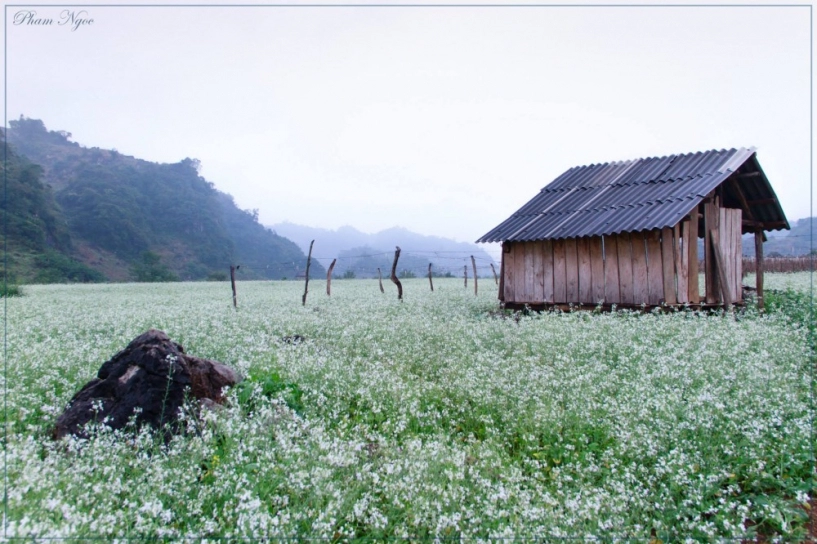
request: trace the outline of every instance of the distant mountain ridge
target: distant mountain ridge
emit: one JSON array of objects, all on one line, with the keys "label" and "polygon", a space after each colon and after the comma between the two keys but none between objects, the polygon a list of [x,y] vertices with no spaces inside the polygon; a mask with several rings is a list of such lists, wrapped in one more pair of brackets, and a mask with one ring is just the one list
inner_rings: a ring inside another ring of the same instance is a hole
[{"label": "distant mountain ridge", "polygon": [[[70,140],[71,134],[64,131],[48,131],[41,120],[22,117],[11,122],[7,134],[10,161],[7,173],[11,190],[3,211],[11,220],[8,234],[10,269],[23,282],[92,281],[140,279],[139,270],[154,268],[154,277],[192,280],[226,277],[231,265],[241,265],[238,279],[271,279],[293,276],[305,266],[306,257],[295,243],[271,232],[257,222],[257,212],[239,209],[230,195],[216,189],[214,184],[199,176],[199,161],[187,158],[173,164],[160,164],[123,155],[114,150],[84,147]],[[323,270],[317,262],[313,269],[317,275]]]},{"label": "distant mountain ridge", "polygon": [[398,264],[398,270],[419,276],[427,274],[428,264],[432,263],[432,272],[439,274],[449,273],[459,276],[463,274],[463,266],[468,266],[468,275],[472,275],[470,255],[473,255],[477,263],[479,275],[491,276],[491,262],[498,273],[500,267],[485,250],[475,244],[455,241],[445,237],[422,235],[401,227],[394,227],[372,234],[364,233],[348,225],[334,230],[300,225],[288,222],[283,222],[267,226],[274,232],[292,240],[304,251],[308,251],[310,241],[315,240],[313,253],[326,266],[334,257],[338,259],[333,275],[341,276],[348,270],[352,270],[356,277],[371,277],[379,266],[385,275],[390,271],[395,247],[401,246],[401,254]]}]

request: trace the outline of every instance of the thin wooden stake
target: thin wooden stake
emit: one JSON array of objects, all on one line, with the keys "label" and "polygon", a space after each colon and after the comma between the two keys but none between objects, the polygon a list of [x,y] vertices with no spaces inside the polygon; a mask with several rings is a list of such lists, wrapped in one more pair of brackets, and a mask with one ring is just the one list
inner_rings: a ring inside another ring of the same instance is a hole
[{"label": "thin wooden stake", "polygon": [[337,260],[335,257],[330,265],[329,269],[328,267],[327,277],[326,292],[328,296],[331,296],[331,282],[332,272]]},{"label": "thin wooden stake", "polygon": [[310,244],[305,274],[305,288],[304,293],[302,299],[302,305],[305,306],[308,291],[309,271],[310,266],[311,262],[311,256],[314,240],[312,240]]},{"label": "thin wooden stake", "polygon": [[235,281],[235,271],[237,267],[230,265],[230,275],[232,291],[233,302],[234,308],[237,308],[237,299]]},{"label": "thin wooden stake", "polygon": [[494,278],[495,278],[495,284],[499,285],[499,279],[498,281],[497,273],[494,266],[493,262],[490,264]]},{"label": "thin wooden stake", "polygon": [[467,265],[464,265],[464,287],[468,288],[467,287],[467,283],[468,279],[467,272]]},{"label": "thin wooden stake", "polygon": [[478,288],[477,275],[477,270],[474,256],[472,255],[471,254],[471,259],[474,276],[474,293],[476,297],[477,295]]},{"label": "thin wooden stake", "polygon": [[432,278],[432,263],[429,263],[428,270],[428,277],[430,285],[430,289],[432,293],[434,290]]},{"label": "thin wooden stake", "polygon": [[377,268],[378,274],[379,286],[381,293],[385,293],[384,288],[382,282],[382,277],[381,270],[379,267]]},{"label": "thin wooden stake", "polygon": [[758,309],[762,312],[765,308],[764,297],[764,265],[763,242],[763,231],[760,227],[755,233],[755,248],[756,256],[755,261],[756,283],[756,293]]},{"label": "thin wooden stake", "polygon": [[396,270],[397,264],[401,250],[399,246],[396,246],[395,255],[391,272],[391,281],[397,285],[398,291],[398,298],[402,303],[402,296],[403,292],[401,283],[396,275]]}]

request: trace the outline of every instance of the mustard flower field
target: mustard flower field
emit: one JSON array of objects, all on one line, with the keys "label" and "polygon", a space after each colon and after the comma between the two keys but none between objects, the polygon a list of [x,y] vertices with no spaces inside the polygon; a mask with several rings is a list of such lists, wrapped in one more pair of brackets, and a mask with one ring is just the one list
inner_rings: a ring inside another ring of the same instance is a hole
[{"label": "mustard flower field", "polygon": [[[493,280],[481,279],[479,297],[457,279],[436,279],[433,293],[424,279],[404,280],[404,302],[399,302],[393,284],[381,295],[375,280],[334,280],[329,298],[321,281],[312,281],[306,306],[300,305],[304,284],[293,282],[238,282],[238,309],[233,309],[229,283],[198,283],[24,286],[24,296],[8,298],[4,460],[7,488],[3,536],[210,539],[307,537],[344,540],[358,538],[464,539],[541,538],[708,540],[762,534],[794,541],[806,535],[808,495],[813,481],[814,378],[806,323],[779,309],[760,315],[750,307],[734,316],[704,315],[689,311],[647,314],[586,312],[514,314],[499,311]],[[148,430],[111,431],[100,425],[90,439],[50,440],[52,425],[74,393],[95,375],[101,364],[150,327],[164,330],[191,355],[218,360],[238,370],[246,379],[228,393],[228,403],[218,410],[185,410],[186,433],[165,443]],[[807,273],[767,278],[766,286],[809,297]],[[294,334],[306,338],[300,344],[283,341]]]}]

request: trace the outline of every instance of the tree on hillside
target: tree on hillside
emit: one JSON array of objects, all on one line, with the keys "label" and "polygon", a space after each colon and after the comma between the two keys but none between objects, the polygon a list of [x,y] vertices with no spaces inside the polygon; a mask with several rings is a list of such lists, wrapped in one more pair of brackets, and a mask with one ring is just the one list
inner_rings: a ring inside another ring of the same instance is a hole
[{"label": "tree on hillside", "polygon": [[131,272],[137,282],[164,282],[179,281],[179,279],[166,265],[161,262],[161,257],[157,254],[151,251],[144,251],[141,256],[141,260],[132,265]]}]

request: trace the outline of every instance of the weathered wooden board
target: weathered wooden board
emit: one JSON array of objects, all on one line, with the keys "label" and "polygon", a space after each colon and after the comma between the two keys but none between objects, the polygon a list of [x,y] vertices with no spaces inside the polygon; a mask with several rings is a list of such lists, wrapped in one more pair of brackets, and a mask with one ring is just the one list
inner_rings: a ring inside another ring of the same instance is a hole
[{"label": "weathered wooden board", "polygon": [[666,304],[676,304],[678,299],[677,297],[675,267],[675,230],[672,228],[664,228],[661,232],[661,253],[663,272],[663,293]]},{"label": "weathered wooden board", "polygon": [[730,287],[729,297],[734,301],[734,293],[732,289],[732,280],[734,276],[734,264],[731,252],[732,226],[730,210],[726,208],[719,208],[719,232],[720,236],[718,241],[723,259],[723,267],[726,274],[726,279]]},{"label": "weathered wooden board", "polygon": [[[501,256],[499,274],[499,289],[498,297],[501,302],[505,302],[505,278],[504,276],[506,268],[505,267],[505,253],[503,247]],[[504,246],[504,243],[500,245]]]},{"label": "weathered wooden board", "polygon": [[690,303],[697,304],[700,302],[699,267],[698,255],[699,225],[699,216],[697,205],[690,213],[689,228],[689,234],[685,238],[685,243],[687,259],[687,264],[686,268],[688,280],[688,294]]},{"label": "weathered wooden board", "polygon": [[593,303],[592,290],[592,273],[590,252],[589,239],[586,237],[576,238],[579,282],[579,301],[584,304],[589,304]]},{"label": "weathered wooden board", "polygon": [[684,221],[675,227],[676,243],[675,249],[676,253],[677,291],[677,302],[682,304],[689,303],[688,257],[689,255],[688,249],[689,239],[689,221]]},{"label": "weathered wooden board", "polygon": [[612,235],[603,237],[604,258],[604,298],[606,304],[622,303],[619,285],[619,269],[617,235]]},{"label": "weathered wooden board", "polygon": [[566,280],[566,301],[575,303],[579,302],[579,278],[578,259],[576,239],[574,238],[565,239],[565,258]]},{"label": "weathered wooden board", "polygon": [[529,294],[526,290],[526,260],[525,256],[527,252],[526,243],[516,243],[515,268],[515,292],[516,300],[520,302],[529,302],[528,298]]},{"label": "weathered wooden board", "polygon": [[632,273],[634,304],[649,304],[648,275],[648,269],[645,234],[644,232],[631,233],[632,255]]},{"label": "weathered wooden board", "polygon": [[554,262],[553,271],[554,293],[554,303],[563,303],[567,302],[566,289],[567,282],[566,271],[565,244],[565,239],[553,240],[553,258]]},{"label": "weathered wooden board", "polygon": [[554,300],[554,269],[553,246],[553,242],[549,240],[542,241],[543,269],[543,301],[552,303]]},{"label": "weathered wooden board", "polygon": [[727,307],[731,306],[732,302],[731,295],[731,288],[728,282],[728,276],[725,265],[723,253],[719,243],[720,237],[718,229],[712,229],[712,249],[715,265],[718,271],[717,277],[719,285],[719,290],[723,298],[723,304]]},{"label": "weathered wooden board", "polygon": [[543,243],[542,241],[533,242],[534,270],[534,301],[538,303],[544,302],[543,285],[544,272],[543,267]]},{"label": "weathered wooden board", "polygon": [[535,260],[536,242],[526,242],[523,244],[525,257],[524,258],[524,275],[525,279],[524,286],[524,297],[523,302],[528,302],[532,303],[537,302],[535,283]]},{"label": "weathered wooden board", "polygon": [[733,217],[733,245],[735,249],[735,282],[736,290],[734,300],[736,302],[743,302],[743,279],[742,264],[743,260],[742,255],[742,210],[738,209],[736,214]]},{"label": "weathered wooden board", "polygon": [[591,273],[591,295],[593,304],[598,304],[603,302],[605,297],[604,258],[602,240],[601,236],[597,236],[589,239],[590,249]]},{"label": "weathered wooden board", "polygon": [[635,304],[633,269],[633,262],[632,241],[629,233],[622,233],[617,236],[618,264],[620,292],[620,301],[624,304]]},{"label": "weathered wooden board", "polygon": [[503,254],[503,267],[504,293],[506,302],[516,302],[515,293],[515,252],[519,244],[514,244],[507,242],[504,244],[510,244],[509,252]]},{"label": "weathered wooden board", "polygon": [[649,304],[654,305],[660,304],[664,298],[663,267],[662,261],[661,238],[661,232],[657,229],[646,232],[647,246],[648,300]]}]

